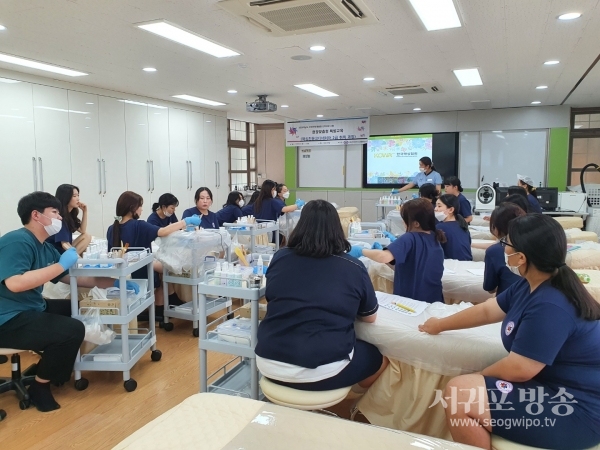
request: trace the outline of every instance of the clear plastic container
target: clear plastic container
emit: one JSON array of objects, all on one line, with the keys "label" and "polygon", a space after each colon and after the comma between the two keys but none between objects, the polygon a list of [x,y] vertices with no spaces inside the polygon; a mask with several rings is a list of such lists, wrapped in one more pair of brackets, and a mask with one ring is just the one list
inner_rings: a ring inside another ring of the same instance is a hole
[{"label": "clear plastic container", "polygon": [[223,323],[217,326],[216,332],[220,340],[241,344],[250,345],[251,337],[251,319],[243,318],[234,318]]}]

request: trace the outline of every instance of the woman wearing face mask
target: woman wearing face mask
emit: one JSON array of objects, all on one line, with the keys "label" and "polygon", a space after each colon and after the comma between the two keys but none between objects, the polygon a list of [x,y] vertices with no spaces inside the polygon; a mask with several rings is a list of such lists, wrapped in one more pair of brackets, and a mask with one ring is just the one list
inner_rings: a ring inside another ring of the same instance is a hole
[{"label": "woman wearing face mask", "polygon": [[416,186],[420,188],[423,185],[428,183],[433,184],[438,192],[441,191],[442,179],[441,175],[436,171],[432,161],[429,157],[423,157],[419,159],[419,172],[414,177],[412,182],[399,189],[399,192],[414,188]]},{"label": "woman wearing face mask", "polygon": [[262,185],[258,196],[253,205],[253,214],[257,220],[269,220],[276,221],[282,214],[296,210],[304,205],[304,201],[297,200],[295,205],[286,206],[282,200],[277,197],[276,183],[271,180],[265,180]]},{"label": "woman wearing face mask", "polygon": [[[90,235],[86,233],[87,223],[87,206],[79,200],[79,188],[70,184],[63,184],[58,187],[55,196],[61,204],[60,214],[62,218],[62,224],[61,229],[56,235],[48,237],[47,242],[51,243],[58,251],[61,254],[70,247],[74,247],[81,256],[88,246],[92,239]],[[72,235],[77,231],[81,233],[74,241]],[[80,220],[78,216],[79,210],[83,212]]]},{"label": "woman wearing face mask", "polygon": [[470,203],[464,195],[462,194],[463,190],[460,179],[456,176],[452,176],[445,179],[445,193],[454,195],[458,198],[459,202],[459,208],[456,212],[463,217],[467,224],[471,222],[473,218],[472,215],[472,208]]},{"label": "woman wearing face mask", "polygon": [[[519,274],[512,273],[505,260],[505,253],[503,248],[499,242],[487,248],[485,254],[485,269],[484,274],[483,289],[493,294],[499,295],[520,279]],[[499,240],[505,238],[508,233],[509,225],[513,219],[526,215],[526,212],[514,203],[504,203],[497,207],[492,213],[490,220],[490,232]]]},{"label": "woman wearing face mask", "polygon": [[[131,247],[152,248],[152,242],[158,237],[166,236],[176,231],[183,229],[188,225],[198,226],[200,222],[199,216],[191,216],[162,228],[142,220],[138,220],[142,212],[143,197],[132,191],[123,192],[117,201],[115,221],[107,230],[107,238],[109,247],[120,247],[127,244]],[[164,303],[163,287],[159,276],[163,271],[162,264],[155,260],[153,264],[155,274],[154,279],[156,320],[162,322]],[[146,279],[148,275],[146,266],[132,273],[132,279]]]},{"label": "woman wearing face mask", "polygon": [[221,226],[225,223],[232,223],[236,222],[239,218],[244,216],[242,209],[244,202],[243,195],[237,191],[232,191],[228,196],[226,204],[223,205],[223,209],[220,210],[216,213],[219,226]]},{"label": "woman wearing face mask", "polygon": [[459,209],[460,205],[458,198],[451,194],[445,194],[440,196],[436,203],[435,212],[435,216],[438,221],[436,227],[445,232],[447,242],[442,244],[445,259],[452,259],[462,261],[472,261],[471,242],[471,236],[469,232],[468,225],[463,217],[455,212]]},{"label": "woman wearing face mask", "polygon": [[[509,264],[517,270],[522,278],[498,296],[443,319],[431,318],[418,328],[422,331],[435,335],[452,330],[466,329],[501,322],[501,338],[508,355],[476,374],[463,375],[449,381],[444,395],[452,398],[453,408],[446,408],[447,420],[454,442],[491,449],[491,433],[519,444],[548,449],[588,449],[600,444],[600,305],[581,283],[576,273],[565,264],[567,245],[564,229],[553,218],[538,214],[528,214],[512,220],[506,237],[500,239]],[[547,426],[530,426],[532,418]]]},{"label": "woman wearing face mask", "polygon": [[162,228],[174,223],[178,222],[175,212],[176,208],[179,204],[178,200],[172,193],[165,193],[160,196],[157,203],[152,204],[152,214],[148,217],[147,222]]},{"label": "woman wearing face mask", "polygon": [[290,194],[289,190],[285,184],[277,184],[276,190],[277,192],[277,197],[285,204],[286,204],[286,200],[289,198]]},{"label": "woman wearing face mask", "polygon": [[364,256],[381,263],[394,265],[394,285],[393,294],[431,303],[438,302],[443,302],[442,283],[442,277],[444,269],[444,253],[440,244],[445,243],[446,239],[444,232],[436,228],[436,223],[433,206],[429,200],[422,198],[408,201],[402,205],[401,216],[406,225],[407,232],[395,240],[385,249],[364,249],[358,246],[353,246],[349,254],[357,258]]},{"label": "woman wearing face mask", "polygon": [[213,202],[213,195],[211,190],[207,187],[200,187],[195,194],[195,200],[196,206],[185,210],[182,217],[185,218],[196,215],[200,217],[201,219],[200,227],[204,229],[219,229],[219,224],[216,213],[209,211],[209,209]]}]

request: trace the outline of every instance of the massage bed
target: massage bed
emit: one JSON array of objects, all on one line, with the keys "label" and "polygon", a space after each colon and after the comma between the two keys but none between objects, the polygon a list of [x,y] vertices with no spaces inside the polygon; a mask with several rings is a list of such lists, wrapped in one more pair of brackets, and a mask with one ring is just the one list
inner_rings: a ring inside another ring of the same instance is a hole
[{"label": "massage bed", "polygon": [[410,433],[389,430],[332,417],[275,405],[269,403],[221,394],[204,393],[193,395],[138,430],[117,445],[113,450],[147,450],[168,448],[214,450],[228,449],[261,450],[296,450],[319,449],[361,450],[371,448],[395,450],[408,448],[433,449],[476,449],[473,447]]}]

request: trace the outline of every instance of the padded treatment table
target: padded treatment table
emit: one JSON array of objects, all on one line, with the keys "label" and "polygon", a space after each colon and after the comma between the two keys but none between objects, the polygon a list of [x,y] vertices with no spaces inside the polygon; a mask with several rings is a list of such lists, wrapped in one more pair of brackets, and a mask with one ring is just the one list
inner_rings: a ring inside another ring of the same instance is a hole
[{"label": "padded treatment table", "polygon": [[490,240],[494,240],[496,239],[491,233],[489,229],[489,221],[483,226],[475,226],[471,224],[469,226],[469,230],[472,239]]},{"label": "padded treatment table", "polygon": [[569,229],[565,229],[565,233],[567,238],[567,243],[571,243],[573,244],[578,243],[584,241],[594,242],[598,243],[598,236],[595,232],[591,231],[583,231],[578,228],[571,228]]},{"label": "padded treatment table", "polygon": [[383,450],[395,450],[409,448],[430,448],[460,450],[477,448],[418,435],[390,430],[305,411],[301,411],[264,402],[221,394],[203,393],[193,395],[138,430],[117,445],[113,450],[147,450],[168,448],[214,450],[228,449],[263,450],[296,450],[319,449],[360,450],[371,448]]},{"label": "padded treatment table", "polygon": [[579,274],[587,274],[590,278],[590,282],[584,285],[586,288],[595,299],[597,301],[600,303],[600,270],[594,270],[576,269],[575,272]]},{"label": "padded treatment table", "polygon": [[[500,340],[501,323],[471,329],[446,332],[435,337],[418,331],[418,326],[431,317],[445,317],[472,306],[471,304],[449,305],[437,303],[428,306],[422,314],[412,317],[381,307],[378,311],[377,321],[371,324],[358,321],[354,324],[358,338],[376,345],[382,353],[390,359],[390,364],[358,403],[357,407],[371,423],[375,425],[447,439],[451,437],[445,422],[445,412],[440,402],[430,408],[435,401],[435,390],[443,390],[450,379],[456,376],[479,371],[508,355]],[[377,292],[379,303],[383,304],[392,300],[401,301],[402,297]]]},{"label": "padded treatment table", "polygon": [[560,216],[558,217],[553,217],[564,229],[579,228],[579,229],[583,228],[583,221],[582,217],[578,216],[573,217],[569,216]]},{"label": "padded treatment table", "polygon": [[600,270],[600,244],[593,242],[584,242],[575,244],[569,246],[569,250],[566,259],[566,264],[573,269],[577,269]]}]

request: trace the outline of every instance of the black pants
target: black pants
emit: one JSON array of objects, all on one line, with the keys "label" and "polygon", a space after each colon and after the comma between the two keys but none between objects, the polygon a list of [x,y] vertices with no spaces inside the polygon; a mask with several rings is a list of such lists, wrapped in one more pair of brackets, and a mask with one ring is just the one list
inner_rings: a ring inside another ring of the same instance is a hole
[{"label": "black pants", "polygon": [[24,311],[0,326],[0,348],[11,348],[43,352],[41,359],[38,364],[36,374],[40,379],[49,380],[54,383],[66,383],[70,378],[76,356],[85,336],[85,327],[81,321],[71,318],[70,300],[49,300],[47,304],[47,308],[45,312],[31,311]]}]

